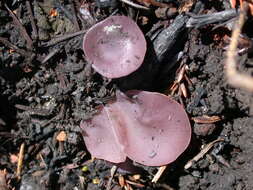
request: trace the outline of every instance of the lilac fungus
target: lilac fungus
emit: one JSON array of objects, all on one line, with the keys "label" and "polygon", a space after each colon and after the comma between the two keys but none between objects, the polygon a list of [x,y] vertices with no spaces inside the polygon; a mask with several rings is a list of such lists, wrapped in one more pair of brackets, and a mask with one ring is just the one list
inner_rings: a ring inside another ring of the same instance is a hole
[{"label": "lilac fungus", "polygon": [[[188,147],[191,137],[191,126],[187,115],[182,106],[175,101],[168,97],[158,93],[143,91],[132,90],[125,94],[117,91],[116,100],[104,106],[99,113],[89,120],[84,120],[80,125],[84,135],[83,136],[87,148],[92,156],[112,162],[117,163],[124,162],[127,156],[132,160],[148,166],[159,166],[168,164],[176,160],[184,151]],[[97,141],[97,139],[103,139],[103,141]],[[91,123],[93,127],[89,127]]]},{"label": "lilac fungus", "polygon": [[83,49],[88,61],[97,72],[103,76],[109,78],[118,78],[126,76],[135,71],[140,67],[144,59],[146,51],[146,41],[144,36],[142,32],[136,23],[131,19],[125,16],[111,16],[106,19],[96,24],[88,30],[84,37],[83,44]]}]

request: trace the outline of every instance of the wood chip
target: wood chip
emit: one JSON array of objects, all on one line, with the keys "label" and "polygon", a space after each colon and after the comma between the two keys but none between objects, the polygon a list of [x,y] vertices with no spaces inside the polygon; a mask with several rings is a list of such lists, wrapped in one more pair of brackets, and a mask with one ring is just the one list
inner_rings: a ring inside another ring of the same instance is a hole
[{"label": "wood chip", "polygon": [[9,190],[8,185],[7,187],[6,176],[6,170],[0,170],[0,190]]},{"label": "wood chip", "polygon": [[193,117],[192,120],[196,123],[209,124],[217,122],[221,120],[222,119],[218,116],[212,116],[202,115],[204,116],[197,117]]},{"label": "wood chip", "polygon": [[125,186],[125,181],[123,176],[121,175],[118,176],[118,181],[121,188]]},{"label": "wood chip", "polygon": [[182,90],[182,94],[184,97],[185,98],[189,97],[188,96],[187,90],[183,82],[182,84],[181,82],[180,86],[181,92]]},{"label": "wood chip", "polygon": [[132,177],[135,181],[140,179],[141,177],[141,175],[140,174],[136,174],[132,176]]},{"label": "wood chip", "polygon": [[19,155],[18,158],[17,173],[17,177],[20,178],[23,165],[24,153],[25,144],[23,142],[20,147]]},{"label": "wood chip", "polygon": [[10,158],[10,162],[13,164],[17,163],[18,161],[18,156],[14,154],[11,154],[9,160]]},{"label": "wood chip", "polygon": [[57,141],[62,142],[66,141],[67,136],[65,131],[61,131],[57,136],[56,139]]},{"label": "wood chip", "polygon": [[168,166],[163,166],[159,167],[158,171],[155,175],[152,180],[153,183],[157,183],[157,182],[160,178],[163,173],[167,167]]}]

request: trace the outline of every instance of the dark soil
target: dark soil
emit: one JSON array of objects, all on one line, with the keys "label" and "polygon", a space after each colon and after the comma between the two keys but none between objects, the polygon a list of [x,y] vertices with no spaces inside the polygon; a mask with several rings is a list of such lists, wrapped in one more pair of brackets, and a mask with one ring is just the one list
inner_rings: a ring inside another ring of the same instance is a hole
[{"label": "dark soil", "polygon": [[[77,189],[107,189],[111,170],[113,165],[101,160],[92,160],[83,141],[79,126],[81,120],[91,118],[96,112],[99,105],[104,104],[115,95],[115,90],[137,89],[157,91],[170,95],[184,105],[190,118],[204,115],[213,116],[219,116],[222,120],[209,124],[191,122],[193,133],[191,143],[186,152],[175,162],[169,165],[156,184],[151,181],[158,168],[141,166],[142,171],[135,173],[125,173],[119,169],[115,174],[110,185],[111,189],[184,189],[249,190],[253,189],[253,118],[253,97],[251,93],[241,89],[231,87],[228,83],[224,73],[224,63],[231,30],[228,25],[219,23],[205,25],[200,28],[186,28],[184,22],[181,29],[177,31],[170,31],[173,37],[166,39],[161,32],[179,20],[182,15],[186,16],[184,12],[179,13],[175,11],[166,18],[153,14],[159,8],[153,5],[151,11],[139,11],[117,1],[105,1],[101,4],[92,0],[84,5],[89,6],[93,19],[83,18],[79,11],[81,1],[41,0],[17,0],[13,1],[0,1],[0,161],[0,170],[5,171],[5,177],[0,175],[0,190],[15,189],[25,190],[32,189]],[[113,14],[128,15],[138,22],[148,41],[148,51],[144,63],[152,67],[143,68],[128,77],[115,80],[109,80],[96,73],[86,61],[82,48],[83,33],[70,38],[63,39],[66,35],[87,29],[97,22]],[[199,7],[193,2],[192,8],[186,11],[200,14],[213,13],[228,9],[229,5],[227,1],[203,1]],[[191,82],[181,81],[185,84],[188,94],[186,98],[177,89],[173,95],[168,89],[177,78],[179,69],[183,64],[187,65],[187,75]],[[239,71],[253,75],[252,58],[251,52],[238,56]],[[201,151],[201,147],[217,139],[225,139],[213,146],[200,160],[196,162],[188,169],[184,169],[185,164]],[[17,158],[22,144],[25,144],[24,157],[20,177],[17,177]],[[184,7],[192,1],[174,1],[162,1],[175,8]],[[246,37],[252,37],[252,18],[249,17],[243,32]],[[152,53],[157,52],[159,43],[166,43],[166,54],[157,54],[155,58]],[[66,138],[62,141],[57,140],[60,133],[66,134]],[[120,187],[119,179],[125,178],[125,187]],[[18,20],[13,19],[10,12],[14,11]],[[184,53],[180,59],[175,59],[179,52]],[[53,15],[55,10],[58,15]]]}]

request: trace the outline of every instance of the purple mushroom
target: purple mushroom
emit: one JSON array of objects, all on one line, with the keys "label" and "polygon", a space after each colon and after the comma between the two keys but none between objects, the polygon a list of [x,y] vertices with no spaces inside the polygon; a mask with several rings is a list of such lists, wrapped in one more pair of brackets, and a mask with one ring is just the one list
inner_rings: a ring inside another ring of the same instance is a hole
[{"label": "purple mushroom", "polygon": [[106,19],[98,23],[92,27],[88,30],[84,37],[83,44],[83,49],[88,61],[97,72],[104,76],[108,78],[119,78],[128,75],[138,69],[141,65],[144,59],[146,51],[146,41],[144,36],[142,32],[139,28],[137,24],[131,19],[125,16],[111,16]]},{"label": "purple mushroom", "polygon": [[179,155],[184,152],[189,144],[191,137],[191,129],[188,117],[182,106],[167,96],[158,93],[143,91],[135,91],[128,91],[127,95],[121,92],[117,92],[116,99],[114,102],[108,104],[101,109],[100,112],[91,119],[83,121],[80,125],[83,132],[83,137],[86,145],[91,155],[97,158],[106,160],[115,163],[120,163],[125,161],[127,157],[139,163],[149,166],[159,166],[168,164],[176,160]]}]

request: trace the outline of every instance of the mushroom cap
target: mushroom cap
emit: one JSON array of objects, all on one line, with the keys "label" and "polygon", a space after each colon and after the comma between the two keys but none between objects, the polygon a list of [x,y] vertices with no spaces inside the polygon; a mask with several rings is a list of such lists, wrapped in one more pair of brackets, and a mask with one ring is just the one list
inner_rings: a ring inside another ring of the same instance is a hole
[{"label": "mushroom cap", "polygon": [[142,32],[136,23],[131,19],[125,16],[111,16],[106,19],[96,24],[88,30],[84,37],[83,44],[83,49],[88,61],[92,64],[92,67],[99,73],[104,76],[108,78],[119,78],[128,75],[138,69],[141,65],[144,59],[146,51],[146,41],[144,36]]},{"label": "mushroom cap", "polygon": [[105,106],[101,109],[99,113],[89,120],[83,121],[80,126],[84,133],[83,137],[87,148],[94,157],[117,163],[124,162],[127,157],[144,165],[153,166],[159,166],[168,164],[176,160],[179,155],[184,152],[190,142],[191,136],[191,126],[187,115],[182,106],[175,101],[168,97],[158,93],[134,90],[127,92],[127,95],[121,92],[117,93],[116,101]]}]

